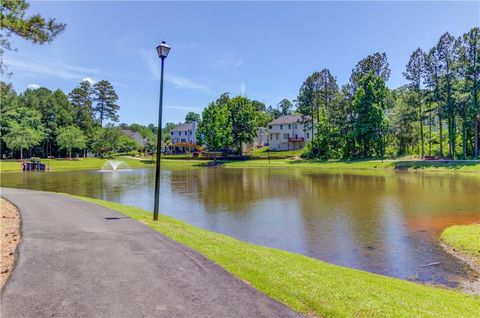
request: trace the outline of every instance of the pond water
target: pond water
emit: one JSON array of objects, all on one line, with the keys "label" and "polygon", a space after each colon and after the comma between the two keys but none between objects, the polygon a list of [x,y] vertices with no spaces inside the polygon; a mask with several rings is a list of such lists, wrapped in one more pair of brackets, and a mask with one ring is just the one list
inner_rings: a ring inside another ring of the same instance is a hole
[{"label": "pond water", "polygon": [[[466,224],[480,221],[480,180],[477,176],[441,175],[397,172],[360,174],[346,173],[323,173],[310,169],[282,169],[168,168],[161,173],[161,212],[195,225],[249,242],[299,253],[340,265],[404,279],[455,286],[463,279],[473,277],[474,273],[466,266],[443,251],[439,243],[439,234],[444,227],[454,224]],[[52,172],[8,173],[1,176],[1,186],[63,192],[102,199],[153,210],[154,169],[138,169],[124,172]]]}]

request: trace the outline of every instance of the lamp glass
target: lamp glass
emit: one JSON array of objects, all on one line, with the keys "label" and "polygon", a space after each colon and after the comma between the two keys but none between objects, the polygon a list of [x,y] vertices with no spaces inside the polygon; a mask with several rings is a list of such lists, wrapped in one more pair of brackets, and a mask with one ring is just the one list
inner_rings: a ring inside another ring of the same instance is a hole
[{"label": "lamp glass", "polygon": [[161,58],[166,58],[168,55],[170,50],[170,46],[165,43],[165,41],[161,41],[163,42],[156,48],[157,50],[158,56]]}]

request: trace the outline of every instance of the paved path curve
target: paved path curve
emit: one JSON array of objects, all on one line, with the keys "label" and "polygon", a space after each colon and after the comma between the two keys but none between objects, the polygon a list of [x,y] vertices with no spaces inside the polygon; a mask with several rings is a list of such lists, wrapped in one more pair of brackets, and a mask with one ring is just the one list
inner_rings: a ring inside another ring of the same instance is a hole
[{"label": "paved path curve", "polygon": [[170,239],[140,223],[125,217],[117,212],[94,204],[57,194],[34,191],[1,188],[1,194],[19,208],[22,219],[22,237],[16,267],[1,294],[1,317],[169,317],[299,317],[299,315],[281,304],[267,297],[194,251]]}]

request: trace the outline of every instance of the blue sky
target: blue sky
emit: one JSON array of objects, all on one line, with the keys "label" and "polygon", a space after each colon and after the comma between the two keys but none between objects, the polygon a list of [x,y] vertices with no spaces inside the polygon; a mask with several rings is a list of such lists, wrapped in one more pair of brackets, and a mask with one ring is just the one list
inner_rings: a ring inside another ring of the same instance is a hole
[{"label": "blue sky", "polygon": [[106,79],[112,82],[120,97],[120,122],[155,123],[158,109],[159,61],[154,48],[164,39],[173,47],[166,61],[166,82],[164,100],[164,121],[181,122],[188,111],[201,112],[204,106],[224,92],[260,100],[268,105],[275,105],[283,98],[294,99],[303,80],[314,71],[328,67],[341,85],[347,81],[356,62],[367,55],[377,51],[386,52],[392,72],[388,87],[396,87],[405,83],[402,72],[411,52],[418,47],[428,49],[434,45],[442,33],[448,31],[458,37],[480,21],[479,2],[466,2],[205,2],[36,2],[32,3],[31,10],[67,23],[67,29],[50,45],[38,46],[12,36],[13,46],[18,50],[5,53],[5,59],[13,75],[9,80],[19,92],[38,85],[53,89],[59,88],[68,92],[86,77],[95,80]]}]

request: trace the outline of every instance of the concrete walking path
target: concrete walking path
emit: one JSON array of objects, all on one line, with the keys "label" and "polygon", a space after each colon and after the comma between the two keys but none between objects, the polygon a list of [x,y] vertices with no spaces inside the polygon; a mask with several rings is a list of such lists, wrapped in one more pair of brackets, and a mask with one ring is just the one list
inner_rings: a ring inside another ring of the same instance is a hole
[{"label": "concrete walking path", "polygon": [[233,276],[198,253],[170,239],[142,224],[112,210],[90,203],[58,194],[24,190],[1,188],[1,195],[19,207],[22,220],[22,237],[16,266],[1,295],[1,318],[20,317],[183,317],[301,317],[297,313],[269,298]]}]

